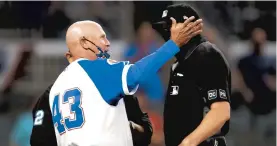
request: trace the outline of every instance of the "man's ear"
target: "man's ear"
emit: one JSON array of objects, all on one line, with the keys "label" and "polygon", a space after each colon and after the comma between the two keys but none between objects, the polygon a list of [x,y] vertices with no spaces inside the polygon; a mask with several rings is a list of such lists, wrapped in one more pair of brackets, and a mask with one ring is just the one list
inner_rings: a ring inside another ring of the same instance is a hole
[{"label": "man's ear", "polygon": [[80,45],[84,48],[86,49],[90,47],[87,45],[87,41],[84,39],[80,39]]},{"label": "man's ear", "polygon": [[68,50],[65,54],[66,59],[67,57],[68,62],[72,62],[72,55]]}]

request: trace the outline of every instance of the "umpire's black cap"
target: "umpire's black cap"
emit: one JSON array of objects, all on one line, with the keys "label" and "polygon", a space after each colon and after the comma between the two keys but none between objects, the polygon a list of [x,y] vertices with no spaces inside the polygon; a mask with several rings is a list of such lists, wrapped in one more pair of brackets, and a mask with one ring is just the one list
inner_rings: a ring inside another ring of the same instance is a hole
[{"label": "umpire's black cap", "polygon": [[200,18],[199,17],[199,16],[195,9],[188,5],[184,4],[176,4],[172,5],[169,5],[163,12],[161,20],[158,22],[153,23],[152,26],[155,29],[160,33],[161,33],[163,37],[167,40],[166,38],[169,37],[164,35],[167,35],[163,33],[168,32],[169,32],[172,22],[170,19],[170,17],[172,17],[178,22],[176,23],[181,23],[185,21],[184,16],[189,17],[193,16],[195,17],[194,21]]}]

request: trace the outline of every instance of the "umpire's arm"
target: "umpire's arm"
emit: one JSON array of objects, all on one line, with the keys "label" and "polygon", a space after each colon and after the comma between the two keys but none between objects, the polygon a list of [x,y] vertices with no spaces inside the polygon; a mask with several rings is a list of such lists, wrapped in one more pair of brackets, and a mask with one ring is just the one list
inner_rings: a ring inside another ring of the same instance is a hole
[{"label": "umpire's arm", "polygon": [[135,146],[146,146],[150,144],[151,142],[151,138],[153,133],[152,128],[152,126],[148,116],[147,113],[143,113],[140,108],[137,98],[134,96],[125,96],[124,99],[127,115],[130,122],[130,126],[132,134],[134,145]]},{"label": "umpire's arm", "polygon": [[200,125],[189,135],[183,140],[182,144],[186,145],[188,144],[192,146],[198,145],[202,142],[210,137],[215,135],[222,128],[226,121],[230,120],[230,106],[229,102],[230,94],[229,81],[230,73],[229,68],[226,62],[221,54],[213,48],[209,48],[207,52],[202,54],[200,63],[201,71],[199,78],[201,79],[201,83],[203,88],[201,92],[203,97],[205,97],[206,104],[210,109],[210,110],[203,119]]}]

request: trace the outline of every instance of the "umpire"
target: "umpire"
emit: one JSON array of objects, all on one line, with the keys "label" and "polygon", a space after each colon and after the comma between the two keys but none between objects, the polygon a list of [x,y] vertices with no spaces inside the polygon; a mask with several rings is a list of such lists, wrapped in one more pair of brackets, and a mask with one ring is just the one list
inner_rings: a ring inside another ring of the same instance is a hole
[{"label": "umpire", "polygon": [[[189,43],[186,44],[176,56],[177,61],[172,66],[165,104],[164,111],[164,130],[166,146],[226,146],[225,136],[228,132],[229,128],[230,110],[230,105],[231,75],[229,67],[225,58],[218,48],[213,44],[206,40],[200,35],[198,35],[191,39]],[[188,17],[195,16],[196,20],[200,17],[193,8],[184,4],[170,5],[163,13],[161,21],[152,26],[160,32],[165,40],[170,39],[170,33],[168,28],[170,28],[170,17],[174,17],[179,22],[184,21],[183,16]]]}]

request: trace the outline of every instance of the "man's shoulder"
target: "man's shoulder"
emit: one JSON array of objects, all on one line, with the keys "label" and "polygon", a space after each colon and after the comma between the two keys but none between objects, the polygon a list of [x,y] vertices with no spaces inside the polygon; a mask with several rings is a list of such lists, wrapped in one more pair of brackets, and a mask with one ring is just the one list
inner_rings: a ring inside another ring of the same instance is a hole
[{"label": "man's shoulder", "polygon": [[127,65],[129,64],[129,61],[119,61],[111,59],[107,59],[106,62],[110,65],[120,64]]},{"label": "man's shoulder", "polygon": [[222,51],[214,44],[208,41],[206,41],[202,43],[197,47],[196,51],[199,56],[198,57],[206,58],[207,59],[211,58],[213,59],[217,59],[215,58],[226,60],[226,59]]},{"label": "man's shoulder", "polygon": [[221,50],[214,44],[208,41],[204,41],[206,42],[201,43],[197,48],[195,52],[196,52],[195,58],[197,59],[200,64],[206,64],[204,65],[211,64],[225,64],[229,69],[229,64],[225,56]]},{"label": "man's shoulder", "polygon": [[216,54],[221,55],[222,53],[220,49],[214,44],[208,41],[204,41],[206,42],[202,42],[201,45],[200,43],[196,50],[198,52],[202,55],[208,54],[213,55],[211,54]]},{"label": "man's shoulder", "polygon": [[49,106],[49,97],[50,91],[53,85],[52,83],[51,85],[47,87],[47,88],[39,97],[34,108],[33,109],[33,114],[38,111],[41,110],[48,110]]},{"label": "man's shoulder", "polygon": [[104,67],[113,67],[124,66],[129,64],[129,61],[119,61],[111,59],[98,59],[96,60],[82,60],[78,62],[81,66],[83,68],[87,71],[88,70],[95,71],[95,68],[100,69],[102,72],[101,68],[105,70],[108,69]]}]

